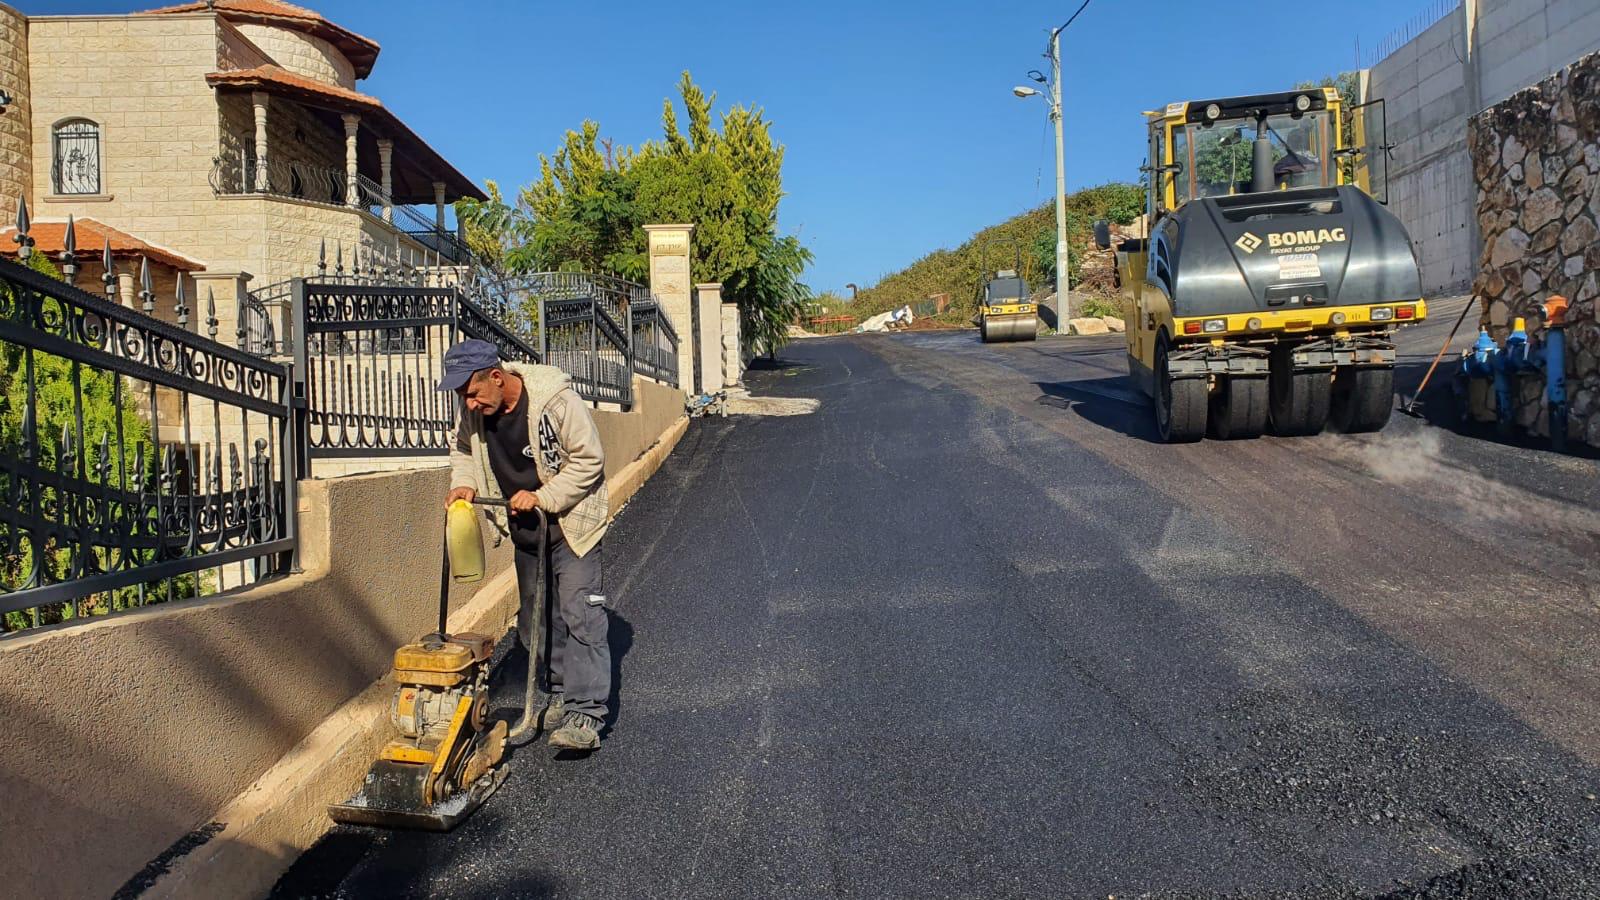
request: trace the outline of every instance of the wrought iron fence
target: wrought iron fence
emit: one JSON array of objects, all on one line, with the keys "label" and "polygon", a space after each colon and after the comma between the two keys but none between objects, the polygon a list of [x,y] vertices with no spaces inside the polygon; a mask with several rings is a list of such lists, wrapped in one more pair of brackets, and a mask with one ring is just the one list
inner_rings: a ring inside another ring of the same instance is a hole
[{"label": "wrought iron fence", "polygon": [[503,359],[537,361],[537,352],[524,335],[502,323],[459,287],[367,282],[355,275],[293,281],[294,345],[295,396],[302,402],[307,457],[367,457],[440,455],[450,452],[458,403],[454,394],[437,391],[445,351],[462,337],[478,337],[496,344]]},{"label": "wrought iron fence", "polygon": [[627,405],[632,403],[632,363],[629,332],[613,318],[604,303],[593,298],[540,301],[541,355],[545,361],[566,371],[571,377],[576,391],[587,400]]},{"label": "wrought iron fence", "polygon": [[[294,435],[288,368],[218,342],[214,303],[204,311],[204,336],[190,329],[192,311],[180,287],[175,298],[176,325],[154,318],[156,300],[147,264],[140,271],[142,311],[125,307],[13,262],[0,259],[0,590],[0,633],[162,601],[206,594],[287,570],[294,547]],[[77,269],[70,226],[61,268],[70,281]],[[19,211],[20,260],[30,256],[25,205]],[[108,249],[103,260],[108,293],[114,297],[115,271]]]},{"label": "wrought iron fence", "polygon": [[678,387],[678,336],[656,300],[632,303],[630,310],[630,325],[633,366],[635,372],[674,387]]}]

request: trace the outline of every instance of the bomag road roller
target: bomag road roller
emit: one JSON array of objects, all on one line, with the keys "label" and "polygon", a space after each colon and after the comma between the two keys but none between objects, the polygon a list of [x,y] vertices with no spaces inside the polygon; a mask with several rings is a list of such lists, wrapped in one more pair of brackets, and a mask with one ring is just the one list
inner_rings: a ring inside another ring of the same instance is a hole
[{"label": "bomag road roller", "polygon": [[983,276],[978,290],[976,322],[983,342],[1031,341],[1036,339],[1039,323],[1038,312],[1025,279],[1019,274],[1021,267],[1021,247],[1012,241],[1017,263],[1014,269],[999,269],[990,279],[987,266],[988,244],[983,244],[980,249]]},{"label": "bomag road roller", "polygon": [[[1372,184],[1387,181],[1380,100],[1343,114],[1336,89],[1316,89],[1174,104],[1148,114],[1149,156],[1144,236],[1118,247],[1119,274],[1131,308],[1126,335],[1131,375],[1153,400],[1159,434],[1167,442],[1254,437],[1269,429],[1280,435],[1313,435],[1329,424],[1348,433],[1382,429],[1392,410],[1396,328],[1426,317],[1418,270],[1408,233],[1373,193]],[[1096,222],[1096,242],[1109,245],[1108,227]]]}]

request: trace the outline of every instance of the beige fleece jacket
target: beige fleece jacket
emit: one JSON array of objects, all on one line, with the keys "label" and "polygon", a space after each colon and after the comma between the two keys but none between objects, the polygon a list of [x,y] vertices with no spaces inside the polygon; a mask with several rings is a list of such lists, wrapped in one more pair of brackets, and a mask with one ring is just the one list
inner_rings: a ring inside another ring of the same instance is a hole
[{"label": "beige fleece jacket", "polygon": [[[504,370],[521,378],[528,397],[529,446],[536,448],[535,456],[541,484],[535,493],[545,514],[555,516],[570,547],[581,558],[600,542],[606,530],[609,511],[604,474],[604,454],[600,437],[590,410],[572,388],[569,375],[554,366],[510,362],[503,365]],[[488,498],[502,498],[502,493],[490,465],[485,445],[482,415],[464,410],[451,454],[452,487],[467,487]],[[490,507],[487,512],[502,536],[510,534],[506,510]]]}]

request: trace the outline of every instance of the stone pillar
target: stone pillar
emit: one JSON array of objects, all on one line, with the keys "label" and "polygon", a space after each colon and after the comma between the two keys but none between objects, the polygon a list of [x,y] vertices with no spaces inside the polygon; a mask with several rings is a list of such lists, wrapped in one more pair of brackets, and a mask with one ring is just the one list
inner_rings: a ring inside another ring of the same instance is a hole
[{"label": "stone pillar", "polygon": [[742,329],[738,304],[724,302],[721,308],[721,361],[724,387],[731,387],[741,384],[744,367],[741,343],[742,339]]},{"label": "stone pillar", "polygon": [[721,292],[723,286],[719,283],[704,283],[695,285],[695,302],[697,306],[697,327],[696,352],[699,376],[696,393],[714,393],[723,389]]},{"label": "stone pillar", "polygon": [[347,189],[346,202],[349,207],[360,207],[357,150],[357,136],[360,119],[359,115],[346,113],[342,117],[346,139],[346,185]]},{"label": "stone pillar", "polygon": [[436,227],[441,233],[445,231],[445,224],[446,186],[444,182],[436,181],[432,183],[436,208]]},{"label": "stone pillar", "polygon": [[648,234],[650,287],[679,338],[678,359],[678,387],[686,392],[693,391],[693,368],[695,337],[691,329],[693,318],[692,309],[693,299],[691,275],[692,234],[695,228],[693,224],[660,224],[643,226]]},{"label": "stone pillar", "polygon": [[255,174],[253,190],[260,192],[266,191],[269,185],[268,172],[268,130],[267,111],[268,97],[267,93],[256,91],[251,94],[254,116],[255,142]]},{"label": "stone pillar", "polygon": [[380,158],[381,176],[381,183],[383,194],[383,201],[382,218],[385,223],[393,224],[392,192],[392,155],[393,143],[391,139],[384,138],[377,141]]},{"label": "stone pillar", "polygon": [[117,274],[117,295],[122,307],[133,309],[139,309],[139,302],[136,298],[135,281],[135,274],[126,263]]}]

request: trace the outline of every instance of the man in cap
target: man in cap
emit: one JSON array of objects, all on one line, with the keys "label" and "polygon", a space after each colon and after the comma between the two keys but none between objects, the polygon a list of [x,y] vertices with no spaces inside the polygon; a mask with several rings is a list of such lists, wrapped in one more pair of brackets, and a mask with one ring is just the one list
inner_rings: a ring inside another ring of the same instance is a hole
[{"label": "man in cap", "polygon": [[[457,392],[464,407],[451,457],[452,486],[445,503],[482,496],[507,499],[510,513],[491,507],[490,515],[503,535],[511,537],[521,603],[518,616],[518,638],[530,655],[529,677],[539,677],[551,698],[540,720],[547,727],[559,722],[548,738],[552,747],[574,750],[596,750],[610,695],[611,666],[600,557],[608,510],[601,442],[590,411],[572,388],[568,374],[553,366],[501,361],[493,344],[470,338],[447,350],[439,389]],[[535,594],[543,565],[550,565],[555,580],[554,601],[546,611],[548,659],[544,647],[533,648]],[[540,560],[536,508],[544,511],[548,520],[550,559]]]}]

